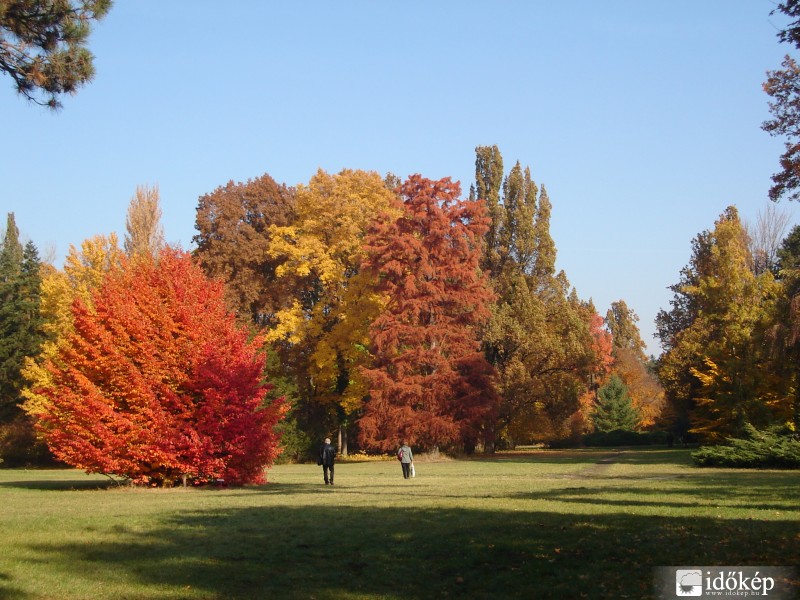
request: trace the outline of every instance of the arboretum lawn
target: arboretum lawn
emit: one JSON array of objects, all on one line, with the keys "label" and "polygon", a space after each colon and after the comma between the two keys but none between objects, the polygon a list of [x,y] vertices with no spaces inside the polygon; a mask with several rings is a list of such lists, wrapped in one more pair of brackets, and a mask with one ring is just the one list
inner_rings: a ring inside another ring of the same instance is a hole
[{"label": "arboretum lawn", "polygon": [[119,489],[102,477],[71,470],[0,470],[0,599],[144,599],[243,598],[297,599],[564,598],[651,598],[654,566],[800,565],[800,472],[693,468],[686,449],[540,451],[469,460],[417,461],[417,478],[404,481],[397,461],[337,463],[335,487],[323,486],[321,468],[314,465],[278,465],[269,471],[270,485],[232,489]]}]

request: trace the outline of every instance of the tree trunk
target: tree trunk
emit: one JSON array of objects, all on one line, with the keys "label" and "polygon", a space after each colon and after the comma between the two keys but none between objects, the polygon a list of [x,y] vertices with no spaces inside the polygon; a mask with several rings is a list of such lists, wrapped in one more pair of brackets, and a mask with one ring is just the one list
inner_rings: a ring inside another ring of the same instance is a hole
[{"label": "tree trunk", "polygon": [[347,433],[346,428],[340,425],[338,431],[338,446],[340,455],[345,457],[348,455],[347,438]]}]

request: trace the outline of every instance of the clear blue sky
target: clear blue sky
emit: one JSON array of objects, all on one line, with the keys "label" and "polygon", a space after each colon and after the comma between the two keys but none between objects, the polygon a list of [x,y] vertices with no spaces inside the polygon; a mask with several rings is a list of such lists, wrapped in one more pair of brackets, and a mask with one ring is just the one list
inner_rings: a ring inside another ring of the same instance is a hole
[{"label": "clear blue sky", "polygon": [[[319,167],[331,172],[351,168],[461,180],[465,196],[474,177],[474,147],[497,144],[509,169],[516,160],[531,167],[534,179],[547,187],[553,206],[551,229],[558,251],[557,267],[564,270],[581,298],[592,299],[602,316],[613,301],[623,299],[640,317],[640,328],[651,352],[659,352],[652,321],[660,308],[668,308],[671,286],[689,260],[691,238],[712,225],[730,203],[751,222],[767,205],[767,191],[783,145],[759,129],[768,115],[766,95],[760,90],[766,70],[777,68],[788,47],[777,42],[776,32],[785,23],[770,0],[576,1],[299,1],[119,0],[89,40],[96,59],[96,78],[54,114],[27,103],[13,92],[10,78],[0,78],[0,216],[13,211],[22,234],[46,254],[52,247],[59,267],[69,246],[97,234],[124,233],[126,208],[138,184],[159,184],[167,240],[190,249],[198,197],[231,180],[242,181],[267,173],[288,184],[306,183]],[[780,207],[795,214],[794,204]]]}]

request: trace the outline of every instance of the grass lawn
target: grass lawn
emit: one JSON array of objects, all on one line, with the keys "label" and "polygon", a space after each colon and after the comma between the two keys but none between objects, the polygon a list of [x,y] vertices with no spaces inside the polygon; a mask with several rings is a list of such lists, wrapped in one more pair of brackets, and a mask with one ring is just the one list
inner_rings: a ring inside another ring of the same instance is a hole
[{"label": "grass lawn", "polygon": [[271,469],[269,485],[236,489],[186,489],[150,490],[110,487],[104,478],[67,470],[0,470],[0,599],[179,599],[207,598],[334,599],[527,598],[648,598],[652,596],[653,567],[673,565],[800,565],[800,472],[692,468],[687,450],[675,450],[621,450],[543,451],[482,459],[417,463],[417,478],[405,481],[398,462],[338,463],[335,487],[323,486],[321,468],[314,465],[282,465]]}]

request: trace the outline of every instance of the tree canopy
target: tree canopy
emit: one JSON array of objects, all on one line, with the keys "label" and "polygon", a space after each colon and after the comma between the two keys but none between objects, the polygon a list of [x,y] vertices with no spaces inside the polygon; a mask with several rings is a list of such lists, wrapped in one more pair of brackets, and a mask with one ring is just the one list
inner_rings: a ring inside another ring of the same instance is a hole
[{"label": "tree canopy", "polygon": [[75,92],[94,76],[93,54],[85,47],[92,28],[92,22],[102,19],[111,8],[112,0],[0,0],[0,70],[10,76],[19,94],[31,101],[55,109],[61,106],[60,97]]},{"label": "tree canopy", "polygon": [[459,199],[460,186],[447,178],[435,182],[414,174],[398,189],[403,205],[399,218],[386,214],[375,224],[365,242],[367,254],[364,266],[378,283],[378,290],[386,295],[386,306],[370,327],[375,358],[374,367],[362,369],[368,383],[369,397],[360,420],[362,440],[369,447],[385,450],[395,447],[400,438],[428,449],[448,443],[460,442],[468,449],[474,448],[484,433],[495,408],[496,397],[490,382],[492,370],[480,350],[478,326],[489,317],[489,304],[493,295],[478,268],[483,235],[487,230],[488,222],[483,201]]},{"label": "tree canopy", "polygon": [[158,260],[124,260],[121,269],[109,272],[92,296],[92,308],[78,298],[72,306],[74,329],[47,364],[52,383],[39,391],[46,399],[38,416],[38,425],[54,455],[64,462],[87,471],[123,476],[142,483],[165,484],[184,477],[205,481],[222,478],[231,483],[262,482],[264,468],[272,463],[279,449],[274,427],[282,415],[282,400],[264,403],[268,387],[263,381],[264,357],[259,339],[248,340],[247,331],[236,325],[223,300],[222,286],[207,279],[186,253],[165,248]]}]

